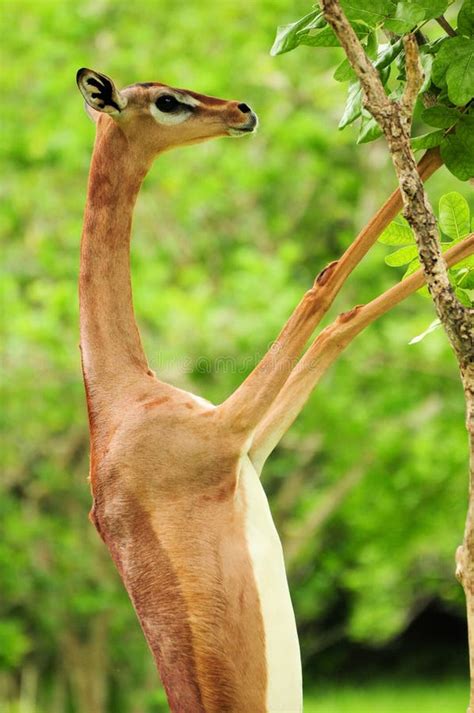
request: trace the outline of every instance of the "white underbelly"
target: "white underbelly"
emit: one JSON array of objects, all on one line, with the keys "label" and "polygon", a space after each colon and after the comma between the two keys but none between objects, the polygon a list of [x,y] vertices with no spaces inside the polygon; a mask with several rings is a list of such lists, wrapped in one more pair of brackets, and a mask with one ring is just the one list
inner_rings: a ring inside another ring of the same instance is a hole
[{"label": "white underbelly", "polygon": [[255,580],[259,595],[265,633],[268,688],[267,689],[267,713],[302,713],[302,681],[300,652],[294,614],[289,592],[280,540],[273,521],[267,499],[259,478],[247,456],[242,463],[239,486],[244,490],[246,505],[246,538],[252,562]]}]

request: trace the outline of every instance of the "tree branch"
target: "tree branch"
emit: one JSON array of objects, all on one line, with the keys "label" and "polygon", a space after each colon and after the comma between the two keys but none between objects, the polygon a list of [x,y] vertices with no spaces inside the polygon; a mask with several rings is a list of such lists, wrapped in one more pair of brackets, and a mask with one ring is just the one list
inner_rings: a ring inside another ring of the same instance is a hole
[{"label": "tree branch", "polygon": [[456,37],[457,36],[457,32],[453,29],[449,23],[444,17],[445,16],[440,16],[436,18],[436,22],[443,28],[448,35],[452,37]]},{"label": "tree branch", "polygon": [[450,341],[462,365],[472,360],[474,355],[474,342],[470,330],[473,315],[459,303],[449,282],[438,239],[436,221],[419,177],[410,143],[411,115],[407,116],[407,108],[413,104],[414,90],[420,80],[416,40],[410,34],[404,39],[407,55],[407,85],[402,102],[392,101],[387,97],[378,73],[368,58],[363,47],[341,8],[338,0],[322,0],[325,16],[346,52],[349,61],[359,79],[364,92],[366,108],[379,123],[385,135],[398,178],[404,205],[404,214],[414,231],[427,284],[439,318],[445,327]]},{"label": "tree branch", "polygon": [[372,107],[376,114],[375,118],[383,123],[391,112],[391,103],[385,92],[377,70],[367,56],[356,34],[336,0],[322,0],[322,5],[327,22],[331,25],[352,66],[360,81],[364,97],[364,104]]},{"label": "tree branch", "polygon": [[[383,86],[377,73],[368,67],[370,63],[360,42],[341,8],[338,0],[322,0],[325,18],[332,27],[363,87],[366,108],[378,122],[384,133],[398,178],[404,205],[404,214],[415,234],[420,260],[427,284],[439,318],[444,327],[458,361],[466,399],[467,423],[470,447],[470,497],[463,544],[457,553],[457,575],[463,585],[467,603],[470,659],[471,688],[469,712],[474,713],[474,329],[474,310],[464,306],[459,302],[449,281],[445,263],[442,257],[434,215],[422,184],[416,171],[414,158],[410,143],[411,118],[406,111],[413,100],[414,88],[419,80],[418,60],[414,58],[417,51],[416,41],[409,36],[404,39],[407,56],[407,89],[401,102],[391,101],[386,97],[382,99]],[[451,36],[453,31],[443,18],[440,23]]]},{"label": "tree branch", "polygon": [[405,53],[406,83],[401,102],[402,109],[405,113],[407,120],[411,122],[412,115],[419,91],[422,85],[424,77],[419,59],[418,46],[414,35],[408,35],[403,38]]}]

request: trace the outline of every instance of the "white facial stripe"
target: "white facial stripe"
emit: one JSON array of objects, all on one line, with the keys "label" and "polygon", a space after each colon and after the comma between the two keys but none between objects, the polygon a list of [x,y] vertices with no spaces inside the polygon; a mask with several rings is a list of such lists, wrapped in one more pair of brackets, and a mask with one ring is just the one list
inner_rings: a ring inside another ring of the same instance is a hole
[{"label": "white facial stripe", "polygon": [[182,93],[184,94],[176,95],[178,96],[174,95],[180,102],[187,104],[192,107],[196,107],[201,103],[196,99],[187,94]]}]

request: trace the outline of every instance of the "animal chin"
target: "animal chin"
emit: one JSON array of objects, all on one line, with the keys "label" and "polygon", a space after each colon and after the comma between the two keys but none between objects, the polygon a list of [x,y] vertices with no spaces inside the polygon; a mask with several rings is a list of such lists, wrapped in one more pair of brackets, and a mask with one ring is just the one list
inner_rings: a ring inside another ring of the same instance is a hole
[{"label": "animal chin", "polygon": [[254,132],[256,128],[256,124],[252,126],[236,128],[238,127],[229,127],[227,130],[228,135],[232,137],[239,137]]}]

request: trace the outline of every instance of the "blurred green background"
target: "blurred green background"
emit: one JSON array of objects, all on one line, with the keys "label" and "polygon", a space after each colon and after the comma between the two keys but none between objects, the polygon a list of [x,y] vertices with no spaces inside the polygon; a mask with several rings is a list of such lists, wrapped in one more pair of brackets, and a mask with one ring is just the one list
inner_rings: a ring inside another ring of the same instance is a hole
[{"label": "blurred green background", "polygon": [[[208,0],[204,2],[177,0],[3,0],[0,5],[3,66],[2,152],[3,326],[6,334],[0,522],[0,709],[4,713],[154,713],[167,710],[140,628],[107,553],[87,517],[89,507],[87,423],[79,361],[76,285],[83,205],[94,130],[75,84],[75,70],[85,65],[111,75],[119,85],[155,80],[249,103],[258,112],[262,126],[256,137],[240,141],[222,140],[173,152],[160,157],[145,183],[136,210],[132,263],[136,311],[151,365],[162,378],[219,402],[233,389],[268,345],[318,271],[339,255],[393,187],[394,179],[383,141],[356,148],[353,130],[337,131],[346,89],[331,78],[335,49],[316,52],[308,47],[278,58],[268,56],[277,25],[295,19],[311,9],[303,0]],[[407,343],[434,319],[430,302],[416,295],[361,335],[321,383],[304,412],[267,464],[263,480],[285,548],[302,647],[308,711],[447,712],[462,710],[467,701],[467,662],[463,595],[453,576],[455,550],[462,538],[467,496],[467,455],[462,392],[455,361],[440,329],[413,347]],[[394,271],[382,263],[387,249],[378,244],[352,276],[330,314],[368,300],[397,280]],[[441,194],[456,189],[473,202],[468,188],[442,169],[429,182],[429,193],[435,207]],[[242,369],[222,368],[222,359],[235,359]]]}]

